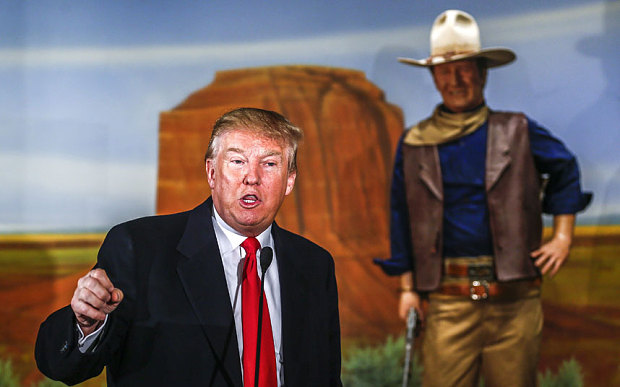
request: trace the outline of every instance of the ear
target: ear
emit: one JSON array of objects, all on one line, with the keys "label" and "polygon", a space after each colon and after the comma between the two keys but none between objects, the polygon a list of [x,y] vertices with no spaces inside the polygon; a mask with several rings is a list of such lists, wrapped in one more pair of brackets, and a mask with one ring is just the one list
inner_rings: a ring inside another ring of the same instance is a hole
[{"label": "ear", "polygon": [[296,177],[296,172],[292,172],[288,175],[287,179],[285,195],[289,195],[292,191],[295,183]]},{"label": "ear", "polygon": [[205,165],[208,183],[211,190],[213,190],[215,185],[215,164],[214,160],[210,159],[207,159]]}]

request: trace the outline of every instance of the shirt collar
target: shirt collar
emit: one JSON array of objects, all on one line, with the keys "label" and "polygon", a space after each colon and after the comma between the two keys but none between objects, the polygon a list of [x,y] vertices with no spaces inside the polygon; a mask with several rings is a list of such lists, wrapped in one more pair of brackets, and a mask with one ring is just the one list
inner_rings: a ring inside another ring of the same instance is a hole
[{"label": "shirt collar", "polygon": [[[230,245],[228,251],[231,251],[239,247],[240,245],[247,237],[241,234],[235,230],[223,220],[213,205],[213,212],[216,224],[217,224],[226,238]],[[271,235],[271,230],[272,226],[270,224],[267,229],[257,236],[256,237],[260,244],[262,248],[269,246],[273,248],[273,241]]]}]

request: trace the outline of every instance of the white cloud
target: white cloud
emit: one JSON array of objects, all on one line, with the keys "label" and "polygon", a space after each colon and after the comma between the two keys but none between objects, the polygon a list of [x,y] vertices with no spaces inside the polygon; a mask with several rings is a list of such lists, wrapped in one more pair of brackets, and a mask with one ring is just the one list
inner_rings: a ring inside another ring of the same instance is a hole
[{"label": "white cloud", "polygon": [[64,156],[26,155],[15,153],[1,153],[0,165],[9,166],[0,170],[0,186],[12,188],[1,193],[0,232],[23,232],[35,230],[84,229],[106,229],[112,224],[131,218],[152,214],[154,210],[156,179],[156,166],[146,164],[108,161],[103,163],[91,160]]},{"label": "white cloud", "polygon": [[104,162],[61,155],[51,155],[8,153],[1,153],[0,158],[0,165],[15,166],[11,168],[3,168],[0,174],[0,180],[4,186],[23,186],[28,191],[44,192],[54,195],[64,194],[77,195],[86,195],[96,192],[107,192],[113,187],[114,196],[144,199],[144,193],[153,191],[155,186],[154,182],[156,178],[156,166],[149,164],[124,162],[120,163],[111,160]]},{"label": "white cloud", "polygon": [[482,39],[490,43],[499,44],[503,42],[521,42],[548,39],[569,34],[586,35],[600,33],[603,29],[603,16],[605,12],[620,12],[620,2],[606,3],[601,2],[564,8],[558,8],[543,12],[534,12],[502,18],[479,20],[483,36]]}]

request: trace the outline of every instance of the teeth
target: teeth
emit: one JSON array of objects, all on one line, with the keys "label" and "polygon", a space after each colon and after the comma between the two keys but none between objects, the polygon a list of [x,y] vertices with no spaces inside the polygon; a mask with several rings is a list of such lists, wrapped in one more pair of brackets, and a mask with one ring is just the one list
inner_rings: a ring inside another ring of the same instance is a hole
[{"label": "teeth", "polygon": [[250,204],[253,203],[257,201],[257,198],[254,196],[249,196],[242,198],[242,202]]}]

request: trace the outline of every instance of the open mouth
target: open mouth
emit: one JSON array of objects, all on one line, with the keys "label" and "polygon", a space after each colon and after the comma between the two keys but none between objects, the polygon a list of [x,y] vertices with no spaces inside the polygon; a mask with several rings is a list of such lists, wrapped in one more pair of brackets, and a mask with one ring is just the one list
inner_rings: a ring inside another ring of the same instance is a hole
[{"label": "open mouth", "polygon": [[241,205],[245,208],[252,208],[256,206],[260,203],[260,201],[256,195],[248,194],[250,195],[244,195],[240,200]]}]

